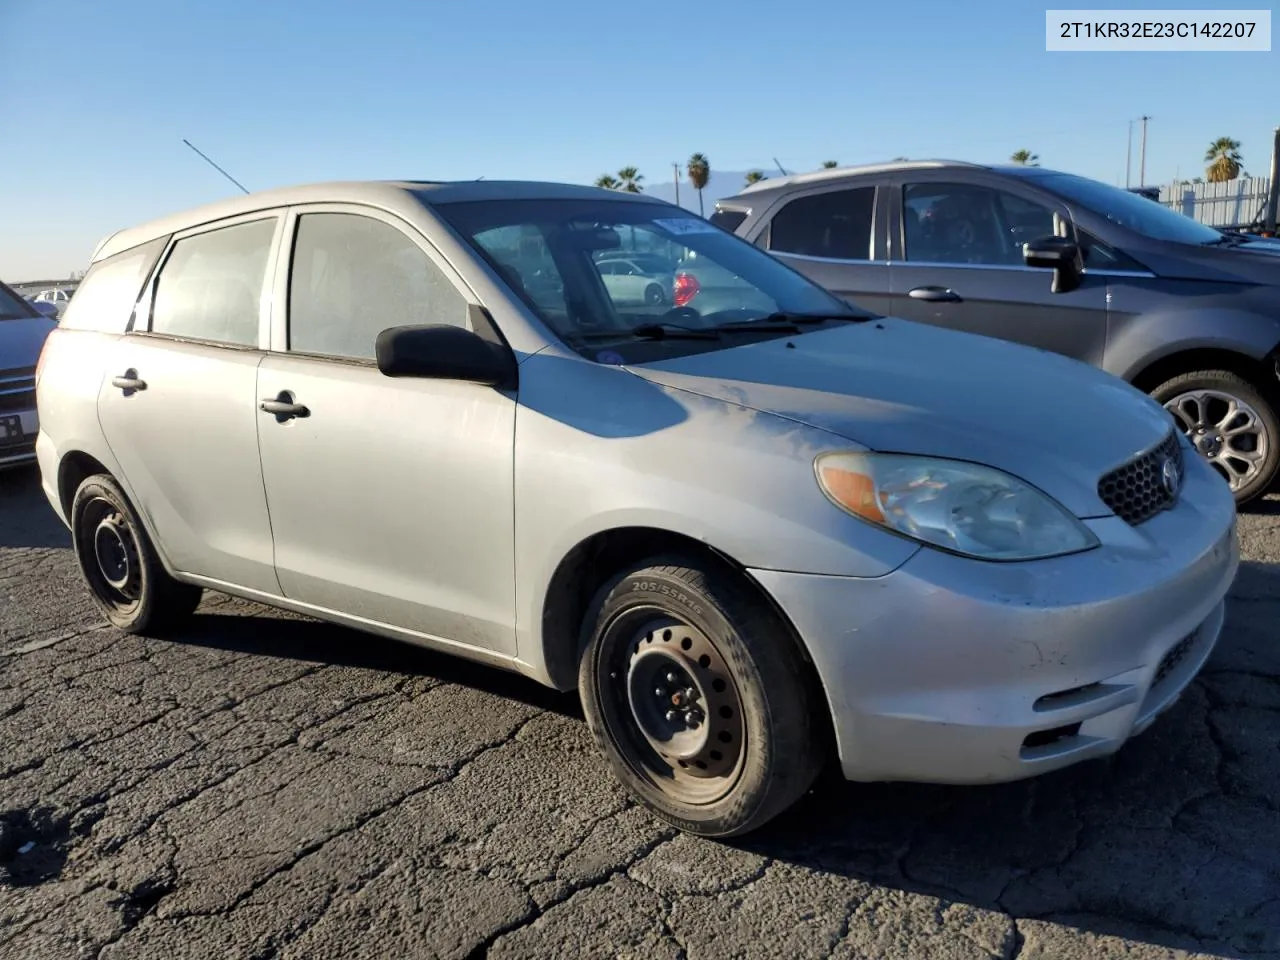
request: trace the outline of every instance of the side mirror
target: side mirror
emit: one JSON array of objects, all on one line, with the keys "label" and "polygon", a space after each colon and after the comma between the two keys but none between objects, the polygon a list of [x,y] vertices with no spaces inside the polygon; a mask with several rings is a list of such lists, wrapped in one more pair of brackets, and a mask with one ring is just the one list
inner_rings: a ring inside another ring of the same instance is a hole
[{"label": "side mirror", "polygon": [[461,380],[496,387],[514,386],[518,368],[514,356],[506,345],[492,342],[465,328],[446,324],[389,327],[379,334],[376,341],[376,357],[379,370],[386,376]]},{"label": "side mirror", "polygon": [[1023,244],[1023,260],[1029,267],[1050,269],[1054,271],[1051,289],[1053,293],[1066,293],[1079,287],[1084,267],[1082,253],[1078,244],[1068,238],[1056,236],[1047,236]]}]

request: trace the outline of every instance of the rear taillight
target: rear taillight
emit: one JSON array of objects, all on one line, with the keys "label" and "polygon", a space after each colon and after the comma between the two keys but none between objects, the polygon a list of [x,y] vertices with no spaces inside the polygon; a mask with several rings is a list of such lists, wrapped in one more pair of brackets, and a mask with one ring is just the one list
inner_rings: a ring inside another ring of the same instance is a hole
[{"label": "rear taillight", "polygon": [[701,289],[698,280],[693,276],[686,273],[679,273],[674,277],[673,294],[673,304],[678,307],[684,307],[694,298]]},{"label": "rear taillight", "polygon": [[48,334],[42,346],[35,369],[34,378],[35,385],[38,387],[46,357],[47,357],[49,349],[49,343],[52,337],[59,332],[56,328]]}]

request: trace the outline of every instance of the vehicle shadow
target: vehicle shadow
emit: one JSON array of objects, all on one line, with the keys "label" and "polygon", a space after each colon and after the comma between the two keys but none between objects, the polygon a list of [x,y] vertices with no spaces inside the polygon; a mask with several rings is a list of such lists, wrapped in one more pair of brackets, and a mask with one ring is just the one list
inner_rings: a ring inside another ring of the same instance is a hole
[{"label": "vehicle shadow", "polygon": [[47,502],[41,487],[39,470],[31,466],[0,471],[0,548],[64,548],[70,546],[70,535]]}]

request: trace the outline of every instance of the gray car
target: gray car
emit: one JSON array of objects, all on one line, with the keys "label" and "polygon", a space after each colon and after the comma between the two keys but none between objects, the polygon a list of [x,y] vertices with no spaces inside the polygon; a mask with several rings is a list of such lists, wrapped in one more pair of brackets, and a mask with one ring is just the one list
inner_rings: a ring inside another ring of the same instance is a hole
[{"label": "gray car", "polygon": [[1280,352],[1280,244],[1214,230],[1132,192],[1066,173],[1025,166],[991,167],[952,162],[916,162],[826,171],[767,180],[719,203],[712,220],[770,252],[821,284],[871,310],[1044,348],[1102,368],[1148,392],[1170,410],[1199,451],[1214,464],[1241,504],[1267,491],[1280,469],[1280,427],[1277,368]]},{"label": "gray car", "polygon": [[[67,524],[88,590],[113,625],[139,634],[178,630],[206,587],[502,667],[561,690],[579,689],[588,723],[617,777],[638,800],[683,830],[720,837],[748,832],[790,806],[831,758],[849,779],[982,783],[1023,778],[1116,751],[1176,700],[1216,645],[1239,555],[1229,486],[1190,447],[1161,405],[1108,374],[1043,351],[857,311],[762,251],[672,204],[588,187],[485,182],[328,184],[252,194],[117,233],[102,244],[63,322],[48,338],[38,383],[40,475],[49,502]],[[613,302],[592,258],[668,245],[706,284],[664,315]]]},{"label": "gray car", "polygon": [[36,368],[46,336],[58,325],[56,319],[45,316],[39,309],[5,284],[0,283],[0,470],[27,465],[35,460],[35,442],[38,431],[35,385]]}]

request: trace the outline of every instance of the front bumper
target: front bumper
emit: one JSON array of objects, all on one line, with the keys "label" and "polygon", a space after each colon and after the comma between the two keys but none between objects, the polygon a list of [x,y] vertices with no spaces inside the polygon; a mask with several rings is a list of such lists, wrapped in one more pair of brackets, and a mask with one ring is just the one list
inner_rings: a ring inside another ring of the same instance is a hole
[{"label": "front bumper", "polygon": [[1222,628],[1226,595],[1239,564],[1234,505],[1226,486],[1205,467],[1190,469],[1180,505],[1135,528],[1116,518],[1088,521],[1103,546],[1083,554],[1027,563],[985,563],[923,548],[893,573],[871,580],[755,570],[751,571],[795,625],[816,665],[832,714],[843,772],[849,780],[981,783],[1020,779],[1114,752],[1174,702],[1211,654]]},{"label": "front bumper", "polygon": [[34,462],[36,458],[35,447],[38,430],[37,410],[12,410],[0,409],[0,419],[9,424],[15,417],[20,433],[12,434],[7,431],[0,432],[0,470],[22,466]]}]

